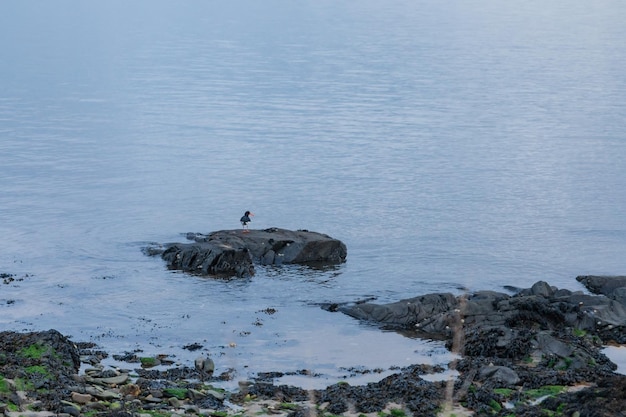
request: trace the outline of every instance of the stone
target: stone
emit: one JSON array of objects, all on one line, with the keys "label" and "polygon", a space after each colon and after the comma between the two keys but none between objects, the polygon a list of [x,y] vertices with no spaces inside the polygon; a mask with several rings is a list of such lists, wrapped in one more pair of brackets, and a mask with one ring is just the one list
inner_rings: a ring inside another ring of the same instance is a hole
[{"label": "stone", "polygon": [[576,277],[576,280],[582,283],[590,291],[595,294],[602,294],[612,299],[619,299],[621,303],[624,303],[624,298],[619,294],[623,294],[623,290],[620,289],[626,288],[626,276],[601,276],[588,275],[584,276],[580,276]]},{"label": "stone", "polygon": [[94,379],[98,382],[111,385],[118,385],[123,384],[128,381],[130,375],[126,374],[122,374],[117,376],[105,378],[100,378]]},{"label": "stone", "polygon": [[102,400],[107,400],[118,399],[121,397],[120,394],[113,391],[99,389],[95,387],[86,387],[85,392],[92,395],[93,396]]},{"label": "stone", "polygon": [[222,392],[217,391],[209,389],[208,391],[207,389],[207,395],[209,395],[219,400],[224,400],[225,398],[225,394]]},{"label": "stone", "polygon": [[547,355],[555,355],[559,357],[564,358],[571,356],[573,352],[572,348],[566,344],[557,339],[551,335],[545,332],[540,332],[542,333],[537,334],[536,339],[537,344],[536,348],[544,354]]},{"label": "stone", "polygon": [[209,275],[222,278],[239,277],[249,277],[254,275],[254,264],[272,265],[289,264],[320,265],[330,265],[344,263],[347,255],[346,244],[327,235],[306,230],[295,231],[273,227],[262,230],[254,230],[244,233],[240,230],[225,230],[213,232],[208,234],[188,233],[186,237],[194,243],[173,243],[143,249],[145,254],[153,256],[158,254],[166,261],[168,268],[200,275]]},{"label": "stone", "polygon": [[178,398],[174,397],[171,397],[167,399],[167,403],[171,406],[176,408],[180,408],[181,404],[181,402]]},{"label": "stone", "polygon": [[503,366],[485,366],[480,369],[478,374],[479,379],[484,380],[489,379],[501,382],[507,385],[517,385],[520,381],[518,374],[513,370],[507,367]]},{"label": "stone", "polygon": [[[609,326],[620,327],[626,326],[626,306],[603,295],[588,295],[577,292],[561,292],[545,283],[540,281],[531,288],[524,290],[513,296],[492,291],[481,291],[456,297],[448,293],[434,293],[386,304],[378,304],[369,302],[339,305],[331,304],[322,307],[330,311],[340,311],[355,318],[387,326],[397,327],[435,334],[446,337],[455,326],[470,328],[477,326],[482,327],[499,327],[506,329],[526,323],[535,323],[543,328],[556,328],[566,326],[582,330],[591,331]],[[621,295],[621,288],[615,291]],[[553,297],[559,291],[560,297]]]},{"label": "stone", "polygon": [[215,365],[214,361],[210,358],[206,358],[202,356],[201,356],[195,359],[195,368],[199,371],[204,373],[211,374],[213,373],[215,369]]},{"label": "stone", "polygon": [[337,309],[346,314],[359,319],[381,323],[388,325],[413,328],[418,327],[425,332],[433,332],[438,333],[444,331],[446,326],[453,322],[446,314],[458,307],[459,301],[450,293],[436,293],[402,300],[394,303],[382,305],[366,302],[348,306],[341,306]]},{"label": "stone", "polygon": [[126,384],[120,387],[120,394],[125,396],[136,397],[141,393],[140,387],[136,384]]},{"label": "stone", "polygon": [[152,395],[148,395],[145,399],[146,402],[153,403],[161,403],[163,399],[154,397]]},{"label": "stone", "polygon": [[79,405],[71,403],[72,402],[64,401],[62,399],[61,404],[63,405],[62,410],[63,413],[68,414],[72,416],[77,417],[79,416],[81,411],[81,407]]},{"label": "stone", "polygon": [[614,299],[618,302],[624,305],[626,305],[626,287],[621,287],[616,289],[613,293]]},{"label": "stone", "polygon": [[71,395],[72,401],[78,404],[87,404],[92,401],[93,397],[89,394],[83,394],[76,392],[72,392]]},{"label": "stone", "polygon": [[540,281],[536,283],[531,287],[531,292],[533,295],[537,295],[545,297],[551,297],[554,293],[554,291],[547,282],[541,281]]}]

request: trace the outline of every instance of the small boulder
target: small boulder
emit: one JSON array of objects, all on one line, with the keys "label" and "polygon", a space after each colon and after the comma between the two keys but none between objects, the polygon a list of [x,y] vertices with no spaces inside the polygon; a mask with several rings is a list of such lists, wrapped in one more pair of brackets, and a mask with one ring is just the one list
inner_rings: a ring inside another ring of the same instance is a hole
[{"label": "small boulder", "polygon": [[505,366],[497,366],[489,365],[481,368],[478,374],[478,378],[483,381],[488,380],[492,380],[497,381],[509,386],[517,385],[520,381],[518,374],[510,368]]}]

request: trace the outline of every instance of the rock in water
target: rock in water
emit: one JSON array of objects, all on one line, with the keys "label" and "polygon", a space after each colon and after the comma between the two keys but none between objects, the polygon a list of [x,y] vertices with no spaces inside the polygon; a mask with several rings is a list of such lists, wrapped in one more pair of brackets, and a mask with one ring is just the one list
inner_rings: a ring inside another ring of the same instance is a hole
[{"label": "rock in water", "polygon": [[619,301],[624,304],[626,304],[626,298],[621,297],[626,289],[626,276],[595,276],[590,275],[586,276],[578,276],[576,279],[584,285],[590,292],[597,294],[602,294],[608,297]]},{"label": "rock in water", "polygon": [[213,373],[215,369],[215,365],[214,361],[210,358],[206,358],[202,356],[201,356],[195,359],[195,367],[197,370],[206,374],[211,374]]},{"label": "rock in water", "polygon": [[254,230],[244,233],[240,230],[226,230],[213,232],[208,234],[188,233],[186,237],[194,243],[176,243],[164,245],[163,249],[153,248],[144,249],[145,253],[151,255],[160,254],[170,268],[201,275],[209,275],[227,278],[235,276],[245,277],[254,275],[254,264],[272,265],[289,264],[322,265],[331,265],[345,262],[347,251],[345,243],[324,234],[303,230],[294,231],[276,228],[270,228],[263,230]]}]

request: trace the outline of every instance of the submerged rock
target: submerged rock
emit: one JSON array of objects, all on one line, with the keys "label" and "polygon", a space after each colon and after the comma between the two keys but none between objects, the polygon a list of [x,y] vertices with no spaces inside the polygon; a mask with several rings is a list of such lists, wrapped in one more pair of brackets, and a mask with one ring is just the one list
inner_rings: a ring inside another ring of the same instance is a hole
[{"label": "submerged rock", "polygon": [[213,232],[208,234],[188,233],[186,237],[194,243],[175,243],[145,248],[144,252],[150,256],[159,255],[166,261],[169,268],[201,275],[210,275],[220,277],[244,277],[254,275],[254,264],[270,265],[291,264],[320,265],[331,265],[345,262],[347,251],[345,243],[324,234],[303,230],[294,231],[276,228],[260,230],[226,230]]}]

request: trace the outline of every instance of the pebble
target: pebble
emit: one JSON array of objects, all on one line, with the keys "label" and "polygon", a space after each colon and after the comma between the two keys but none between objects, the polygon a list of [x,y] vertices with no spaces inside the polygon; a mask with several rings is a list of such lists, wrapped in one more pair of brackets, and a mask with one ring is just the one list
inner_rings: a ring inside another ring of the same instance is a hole
[{"label": "pebble", "polygon": [[201,371],[207,373],[213,373],[215,369],[215,365],[214,361],[210,358],[206,358],[202,356],[201,356],[195,359],[195,368],[199,371]]},{"label": "pebble", "polygon": [[100,399],[105,400],[119,399],[121,397],[120,394],[112,391],[98,389],[94,387],[86,387],[85,392],[94,396]]},{"label": "pebble", "polygon": [[86,404],[92,401],[93,397],[89,394],[83,394],[76,392],[72,392],[71,395],[72,399],[75,403],[82,404]]},{"label": "pebble", "polygon": [[140,393],[141,391],[139,386],[135,384],[128,384],[121,387],[120,388],[120,394],[126,396],[137,397]]},{"label": "pebble", "polygon": [[225,394],[223,392],[219,392],[214,390],[209,390],[208,389],[207,394],[210,395],[219,400],[223,400],[225,398]]},{"label": "pebble", "polygon": [[106,384],[114,385],[118,385],[123,384],[127,381],[128,381],[129,375],[127,374],[120,374],[122,375],[112,377],[104,378],[95,378],[97,383],[98,382],[102,382]]},{"label": "pebble", "polygon": [[145,399],[146,402],[157,403],[161,403],[162,401],[162,399],[151,396],[153,395],[148,395]]}]

